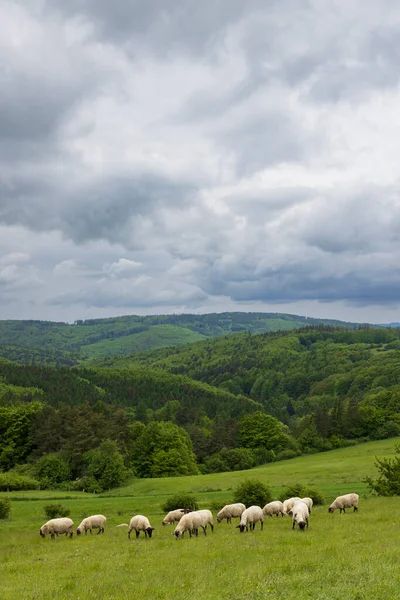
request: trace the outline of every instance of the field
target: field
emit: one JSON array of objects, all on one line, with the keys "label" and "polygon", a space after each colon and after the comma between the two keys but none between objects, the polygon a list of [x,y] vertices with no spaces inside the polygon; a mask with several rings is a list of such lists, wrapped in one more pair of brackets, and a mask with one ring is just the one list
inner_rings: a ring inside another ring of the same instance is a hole
[{"label": "field", "polygon": [[[113,491],[113,495],[95,496],[75,493],[37,492],[9,493],[12,500],[12,520],[0,522],[0,582],[2,600],[30,599],[106,599],[139,598],[184,600],[189,599],[224,599],[235,600],[272,598],[285,600],[318,599],[393,599],[399,597],[400,579],[399,498],[371,498],[362,480],[365,475],[375,476],[374,456],[393,456],[396,438],[268,465],[251,471],[182,478],[134,481],[130,486]],[[297,482],[315,485],[326,495],[326,505],[313,509],[309,529],[304,532],[292,531],[290,518],[265,520],[264,530],[240,534],[234,525],[216,524],[213,533],[190,539],[174,540],[172,527],[162,527],[162,501],[177,491],[194,491],[203,508],[215,501],[231,501],[232,488],[247,477],[257,477],[270,485],[277,495],[284,485]],[[102,512],[109,518],[105,534],[69,539],[61,536],[54,541],[40,538],[38,530],[45,520],[43,506],[50,498],[63,497],[62,503],[70,508],[76,526],[84,515]],[[126,528],[117,528],[116,524],[129,522],[130,516],[139,513],[147,514],[156,530],[151,541],[141,538],[128,541]],[[360,493],[360,513],[328,514],[327,507],[337,494],[352,491]]]}]

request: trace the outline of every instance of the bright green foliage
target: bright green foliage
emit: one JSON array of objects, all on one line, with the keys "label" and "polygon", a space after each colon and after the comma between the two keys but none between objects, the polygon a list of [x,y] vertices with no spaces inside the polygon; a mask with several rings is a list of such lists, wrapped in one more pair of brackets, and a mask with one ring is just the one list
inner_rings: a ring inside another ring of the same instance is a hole
[{"label": "bright green foliage", "polygon": [[267,486],[260,481],[255,479],[249,479],[238,485],[233,494],[233,501],[243,503],[247,507],[254,505],[262,507],[272,500],[272,493],[268,486]]},{"label": "bright green foliage", "polygon": [[379,496],[400,496],[400,445],[395,446],[396,454],[393,459],[389,458],[377,459],[375,465],[380,475],[379,475],[378,479],[374,480],[370,477],[366,477],[365,480],[371,490],[375,491]]},{"label": "bright green foliage", "polygon": [[71,472],[69,464],[59,456],[56,454],[48,454],[43,456],[35,463],[33,471],[35,475],[39,480],[42,488],[52,488],[63,482],[71,480]]},{"label": "bright green foliage", "polygon": [[45,516],[49,519],[64,517],[68,517],[71,512],[69,508],[65,507],[60,503],[48,503],[44,507]]},{"label": "bright green foliage", "polygon": [[31,490],[38,489],[40,486],[39,481],[29,476],[22,475],[9,471],[5,473],[0,472],[0,491],[12,491]]},{"label": "bright green foliage", "polygon": [[85,454],[86,472],[86,476],[92,481],[97,482],[98,490],[86,490],[89,491],[100,491],[107,490],[119,486],[125,481],[129,474],[124,464],[123,458],[119,451],[116,442],[109,440],[105,440],[97,449],[91,450]]},{"label": "bright green foliage", "polygon": [[192,448],[192,443],[189,436],[185,430],[170,422],[152,422],[144,428],[134,443],[132,455],[133,463],[136,474],[140,477],[163,477],[175,475],[188,475],[198,473],[194,454]]},{"label": "bright green foliage", "polygon": [[241,420],[239,432],[242,445],[248,448],[263,448],[267,450],[274,450],[275,453],[289,448],[293,448],[294,444],[293,440],[289,434],[288,429],[280,422],[275,418],[270,415],[258,411],[253,414],[244,416]]},{"label": "bright green foliage", "polygon": [[280,496],[280,500],[283,501],[286,499],[294,497],[298,497],[302,498],[307,497],[311,498],[313,501],[313,505],[320,505],[324,504],[325,500],[323,493],[319,490],[315,488],[299,483],[295,483],[288,487],[283,490]]},{"label": "bright green foliage", "polygon": [[198,510],[199,506],[196,497],[190,494],[181,493],[173,496],[169,498],[162,504],[161,509],[165,512],[167,512],[181,508],[191,510]]},{"label": "bright green foliage", "polygon": [[8,519],[11,512],[11,503],[9,499],[7,498],[0,498],[0,519]]}]

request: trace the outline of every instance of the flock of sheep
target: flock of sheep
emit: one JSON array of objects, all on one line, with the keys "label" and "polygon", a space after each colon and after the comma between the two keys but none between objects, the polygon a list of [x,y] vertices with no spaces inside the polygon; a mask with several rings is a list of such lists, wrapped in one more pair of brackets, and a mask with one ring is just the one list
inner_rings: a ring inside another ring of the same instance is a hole
[{"label": "flock of sheep", "polygon": [[[312,499],[293,497],[282,502],[278,501],[270,502],[263,507],[253,506],[246,508],[244,504],[239,503],[226,505],[217,514],[218,524],[225,518],[229,524],[233,518],[241,518],[237,527],[241,533],[254,530],[256,523],[260,522],[261,530],[263,529],[264,516],[276,517],[288,515],[292,517],[292,529],[297,525],[302,530],[308,527],[309,517],[313,504]],[[200,527],[206,536],[207,525],[214,531],[213,517],[210,510],[189,511],[185,509],[176,509],[165,516],[161,524],[165,525],[177,523],[174,534],[177,539],[182,538],[187,530],[190,537],[197,536]],[[59,535],[64,534],[72,538],[74,524],[70,518],[65,517],[50,520],[41,527],[39,533],[43,538],[49,533],[52,539]],[[141,531],[151,539],[154,529],[151,525],[148,518],[142,515],[136,515],[131,519],[129,524],[121,524],[116,527],[128,527],[128,538],[130,538],[131,531],[135,531],[137,539]],[[93,515],[82,520],[76,531],[77,535],[88,531],[92,534],[92,529],[98,529],[98,533],[104,533],[106,517],[102,515]],[[344,512],[346,508],[354,508],[354,511],[358,511],[359,496],[355,493],[350,493],[336,498],[329,508],[330,513],[337,509]]]}]

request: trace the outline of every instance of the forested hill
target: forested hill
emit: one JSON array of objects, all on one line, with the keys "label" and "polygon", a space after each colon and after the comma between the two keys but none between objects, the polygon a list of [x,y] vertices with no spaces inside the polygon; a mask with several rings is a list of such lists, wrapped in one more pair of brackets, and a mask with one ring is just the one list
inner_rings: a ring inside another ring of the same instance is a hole
[{"label": "forested hill", "polygon": [[60,322],[40,321],[0,321],[0,356],[22,364],[55,365],[73,366],[85,360],[103,359],[109,356],[129,355],[138,352],[155,348],[178,346],[211,338],[239,332],[261,333],[270,331],[298,329],[307,325],[340,325],[350,329],[359,327],[355,324],[331,320],[314,319],[295,315],[272,313],[250,313],[232,312],[217,314],[191,315],[127,316],[113,318],[78,321],[73,325]]}]

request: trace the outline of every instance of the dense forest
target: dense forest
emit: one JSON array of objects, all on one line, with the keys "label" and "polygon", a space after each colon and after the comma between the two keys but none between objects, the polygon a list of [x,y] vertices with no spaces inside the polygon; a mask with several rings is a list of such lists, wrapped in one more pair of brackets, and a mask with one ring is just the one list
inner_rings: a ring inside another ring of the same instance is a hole
[{"label": "dense forest", "polygon": [[118,485],[130,476],[153,477],[244,469],[267,462],[400,434],[400,330],[395,328],[362,328],[355,330],[331,327],[312,327],[293,331],[257,334],[237,333],[176,348],[160,349],[127,357],[109,357],[95,366],[57,367],[45,365],[21,365],[9,360],[0,361],[0,489],[27,486],[63,487],[100,491]]},{"label": "dense forest", "polygon": [[355,324],[331,320],[314,319],[300,316],[276,313],[250,313],[232,312],[230,313],[196,315],[190,314],[185,315],[127,316],[103,319],[78,320],[74,324],[44,321],[0,321],[0,356],[22,364],[30,364],[62,366],[72,366],[84,362],[101,359],[111,356],[127,355],[156,348],[174,347],[224,335],[241,332],[248,332],[253,334],[272,331],[297,329],[309,325],[339,325],[355,329]]}]

